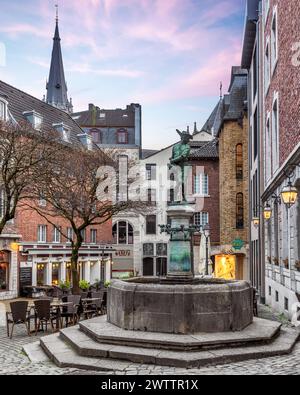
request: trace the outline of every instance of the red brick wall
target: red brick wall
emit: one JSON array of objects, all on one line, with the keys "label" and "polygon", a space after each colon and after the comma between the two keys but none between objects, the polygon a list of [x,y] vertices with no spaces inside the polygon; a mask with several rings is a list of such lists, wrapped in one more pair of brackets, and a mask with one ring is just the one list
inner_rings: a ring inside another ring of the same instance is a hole
[{"label": "red brick wall", "polygon": [[219,160],[200,160],[193,163],[194,169],[194,175],[196,167],[200,167],[202,172],[208,175],[209,197],[201,198],[196,198],[196,212],[208,212],[209,216],[209,223],[210,227],[211,239],[212,243],[220,243],[220,217],[219,213],[220,208],[219,201]]},{"label": "red brick wall", "polygon": [[[279,91],[279,111],[280,145],[280,165],[282,165],[294,148],[300,141],[300,66],[294,67],[292,60],[296,53],[292,48],[295,43],[300,43],[300,0],[271,0],[268,18],[265,29],[265,42],[268,35],[271,37],[271,25],[273,13],[273,6],[277,5],[278,9],[278,63],[272,78],[271,75],[271,84],[266,99],[266,111],[271,113],[274,91]],[[298,59],[300,64],[300,55]]]},{"label": "red brick wall", "polygon": [[[47,242],[49,243],[53,242],[53,226],[50,224],[36,212],[37,211],[21,208],[17,212],[15,223],[18,233],[22,235],[22,242],[37,242],[38,236],[38,225],[47,225]],[[97,229],[97,243],[105,242],[110,244],[112,241],[112,222],[110,219],[108,222],[100,226],[92,226],[86,229],[86,243],[90,243],[90,229]],[[67,221],[61,218],[54,222],[58,226],[62,227],[63,232],[66,233],[67,232],[66,228],[70,226]],[[67,242],[61,235],[61,243]]]}]

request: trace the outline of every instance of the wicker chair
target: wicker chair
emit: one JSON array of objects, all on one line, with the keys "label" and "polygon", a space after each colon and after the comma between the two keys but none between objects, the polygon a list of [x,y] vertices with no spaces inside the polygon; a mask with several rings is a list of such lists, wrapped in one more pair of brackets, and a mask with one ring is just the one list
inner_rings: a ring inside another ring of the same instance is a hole
[{"label": "wicker chair", "polygon": [[36,323],[35,324],[35,334],[37,335],[38,331],[39,331],[41,326],[42,326],[42,330],[44,330],[44,325],[46,325],[46,332],[48,328],[48,323],[50,323],[51,324],[52,332],[54,332],[54,328],[53,321],[57,321],[57,314],[52,311],[51,310],[51,300],[49,299],[40,299],[42,300],[37,300],[34,302],[35,312]]},{"label": "wicker chair", "polygon": [[73,304],[71,304],[62,308],[62,312],[60,313],[61,325],[62,326],[63,326],[63,322],[62,321],[64,317],[65,319],[66,326],[67,328],[69,324],[69,320],[71,321],[72,325],[75,325],[79,320],[80,315],[79,314],[79,309],[81,297],[80,295],[70,295],[62,297],[62,301],[65,302],[69,302]]},{"label": "wicker chair", "polygon": [[[10,303],[11,312],[7,312],[6,314],[7,330],[7,336],[11,339],[13,338],[12,337],[15,325],[19,325],[22,324],[26,326],[27,332],[30,337],[30,319],[33,318],[28,310],[28,302],[24,301],[17,301],[15,302]],[[11,332],[10,334],[9,327],[10,323],[12,326]]]},{"label": "wicker chair", "polygon": [[96,299],[100,299],[94,302],[93,301],[93,306],[95,309],[97,313],[97,315],[103,315],[105,311],[104,302],[104,290],[97,292],[92,292],[91,294],[91,298]]}]

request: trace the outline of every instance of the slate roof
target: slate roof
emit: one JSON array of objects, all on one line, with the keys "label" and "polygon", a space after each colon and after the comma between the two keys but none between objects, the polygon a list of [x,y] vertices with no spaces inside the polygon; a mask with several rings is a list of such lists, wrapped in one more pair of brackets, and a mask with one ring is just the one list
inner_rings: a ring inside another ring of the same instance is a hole
[{"label": "slate roof", "polygon": [[191,141],[190,143],[191,149],[190,157],[189,158],[190,160],[205,159],[218,159],[219,157],[218,144],[218,139],[214,139],[214,140],[207,142],[195,142]]},{"label": "slate roof", "polygon": [[42,126],[45,131],[54,129],[52,125],[62,123],[70,129],[70,142],[77,145],[82,145],[77,135],[85,134],[78,124],[73,120],[69,114],[50,105],[18,89],[0,80],[0,96],[4,97],[8,102],[8,108],[10,113],[17,122],[21,122],[26,120],[23,114],[24,112],[33,111],[33,110],[43,117],[43,121]]},{"label": "slate roof", "polygon": [[[74,120],[83,127],[87,126],[90,127],[94,126],[97,127],[118,127],[135,128],[135,106],[138,105],[131,104],[125,109],[109,109],[111,110],[101,109],[93,105],[89,105],[89,110],[75,113],[71,114]],[[101,117],[100,113],[101,114],[105,114],[105,117]]]},{"label": "slate roof", "polygon": [[151,156],[156,154],[156,153],[160,152],[159,150],[155,150],[143,149],[141,153],[141,159],[146,159]]},{"label": "slate roof", "polygon": [[248,79],[247,74],[247,70],[243,69],[239,67],[232,67],[232,76],[229,91],[229,93],[226,98],[225,105],[224,120],[237,120],[241,118],[245,109],[245,103],[247,100],[247,81]]}]

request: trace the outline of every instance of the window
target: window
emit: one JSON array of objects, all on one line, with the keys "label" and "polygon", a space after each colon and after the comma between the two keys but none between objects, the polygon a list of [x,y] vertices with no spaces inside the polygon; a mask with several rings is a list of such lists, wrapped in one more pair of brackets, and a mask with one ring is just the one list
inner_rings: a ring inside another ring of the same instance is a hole
[{"label": "window", "polygon": [[243,229],[244,227],[244,198],[242,193],[238,193],[236,199],[236,228],[239,229]]},{"label": "window", "polygon": [[156,179],[156,164],[146,164],[146,180],[151,181],[157,180]]},{"label": "window", "polygon": [[0,191],[0,218],[3,218],[5,211],[5,192],[3,188],[1,188]]},{"label": "window", "polygon": [[133,244],[134,238],[133,229],[132,225],[125,221],[120,221],[113,226],[113,234],[114,244]]},{"label": "window", "polygon": [[286,311],[289,311],[289,302],[288,298],[285,297],[284,300],[284,307]]},{"label": "window", "polygon": [[206,212],[197,212],[199,213],[195,213],[194,218],[194,224],[199,227],[203,227],[209,224],[209,214]]},{"label": "window", "polygon": [[45,225],[38,225],[38,241],[39,243],[43,243],[47,242],[47,226]]},{"label": "window", "polygon": [[7,119],[7,102],[2,100],[0,100],[0,119],[4,121],[8,120]]},{"label": "window", "polygon": [[271,28],[271,50],[272,70],[272,74],[274,71],[277,63],[278,57],[278,27],[277,6],[275,6],[273,10],[273,16]]},{"label": "window", "polygon": [[168,255],[168,245],[165,243],[158,243],[156,246],[156,255],[160,257],[164,257]]},{"label": "window", "polygon": [[90,243],[93,244],[97,244],[97,230],[95,229],[91,229],[90,232]]},{"label": "window", "polygon": [[154,244],[152,243],[145,243],[143,246],[143,255],[146,256],[154,256]]},{"label": "window", "polygon": [[254,161],[256,160],[258,153],[258,140],[259,142],[258,135],[258,124],[257,109],[254,114],[253,121],[253,149]]},{"label": "window", "polygon": [[61,239],[61,237],[60,228],[58,227],[54,227],[53,230],[53,242],[56,243],[60,243]]},{"label": "window", "polygon": [[264,0],[263,8],[264,18],[265,24],[267,20],[268,19],[268,15],[270,7],[270,0]]},{"label": "window", "polygon": [[270,285],[269,287],[269,296],[273,295],[272,294],[272,289]]},{"label": "window", "polygon": [[44,207],[46,207],[47,202],[46,201],[43,194],[40,194],[39,203],[38,201],[39,206]]},{"label": "window", "polygon": [[275,96],[272,109],[272,169],[273,173],[276,171],[279,165],[279,132],[278,103],[278,94],[275,94]]},{"label": "window", "polygon": [[81,235],[83,242],[86,242],[86,230],[84,229],[82,230],[81,230],[80,234],[81,232]]},{"label": "window", "polygon": [[264,72],[265,91],[266,93],[268,89],[270,84],[270,48],[269,39],[267,39],[266,47],[265,51],[265,55]]},{"label": "window", "polygon": [[60,264],[58,263],[52,263],[52,285],[57,286],[58,286],[59,282],[59,268]]},{"label": "window", "polygon": [[266,133],[265,140],[265,171],[266,179],[267,183],[269,181],[271,177],[272,161],[272,156],[271,147],[272,141],[271,134],[270,119],[270,115],[269,113],[266,122],[265,135]]},{"label": "window", "polygon": [[243,146],[242,144],[238,144],[236,148],[236,176],[237,180],[242,180],[243,178]]},{"label": "window", "polygon": [[44,264],[37,264],[37,284],[38,286],[42,286],[46,285],[46,265]]},{"label": "window", "polygon": [[253,101],[255,101],[256,93],[257,95],[258,79],[258,72],[257,67],[258,63],[257,58],[257,49],[256,47],[254,52],[253,59]]},{"label": "window", "polygon": [[9,283],[9,267],[8,263],[3,263],[5,262],[1,263],[0,264],[0,292],[3,291],[8,291]]},{"label": "window", "polygon": [[73,239],[73,229],[69,227],[67,229],[67,238],[68,240],[66,241],[71,242]]},{"label": "window", "polygon": [[117,133],[117,143],[120,144],[128,144],[128,133],[126,129],[119,129]]},{"label": "window", "polygon": [[90,131],[90,135],[93,141],[93,142],[98,143],[98,144],[102,142],[101,135],[101,131],[98,129],[91,129]]},{"label": "window", "polygon": [[173,188],[169,190],[168,202],[170,203],[174,203],[175,201],[175,191]]},{"label": "window", "polygon": [[275,296],[275,301],[278,302],[279,302],[279,295],[278,291],[276,291]]},{"label": "window", "polygon": [[155,215],[148,215],[146,218],[146,234],[149,235],[155,235],[157,232],[157,223],[156,225],[157,219]]},{"label": "window", "polygon": [[157,204],[156,203],[156,189],[148,189],[147,194],[148,195],[147,198],[148,204],[153,205]]},{"label": "window", "polygon": [[194,194],[205,196],[206,196],[209,194],[208,181],[208,175],[203,173],[194,176]]}]

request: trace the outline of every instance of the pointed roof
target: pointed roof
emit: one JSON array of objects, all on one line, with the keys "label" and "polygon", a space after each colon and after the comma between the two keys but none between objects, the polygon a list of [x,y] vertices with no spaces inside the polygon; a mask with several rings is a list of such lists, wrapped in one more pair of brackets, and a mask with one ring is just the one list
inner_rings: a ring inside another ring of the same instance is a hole
[{"label": "pointed roof", "polygon": [[58,18],[57,16],[56,21],[55,33],[53,40],[53,46],[51,62],[49,78],[47,85],[47,103],[62,110],[69,112],[72,112],[72,105],[68,99],[67,86],[65,78],[63,62],[61,47],[61,40],[59,32]]}]

